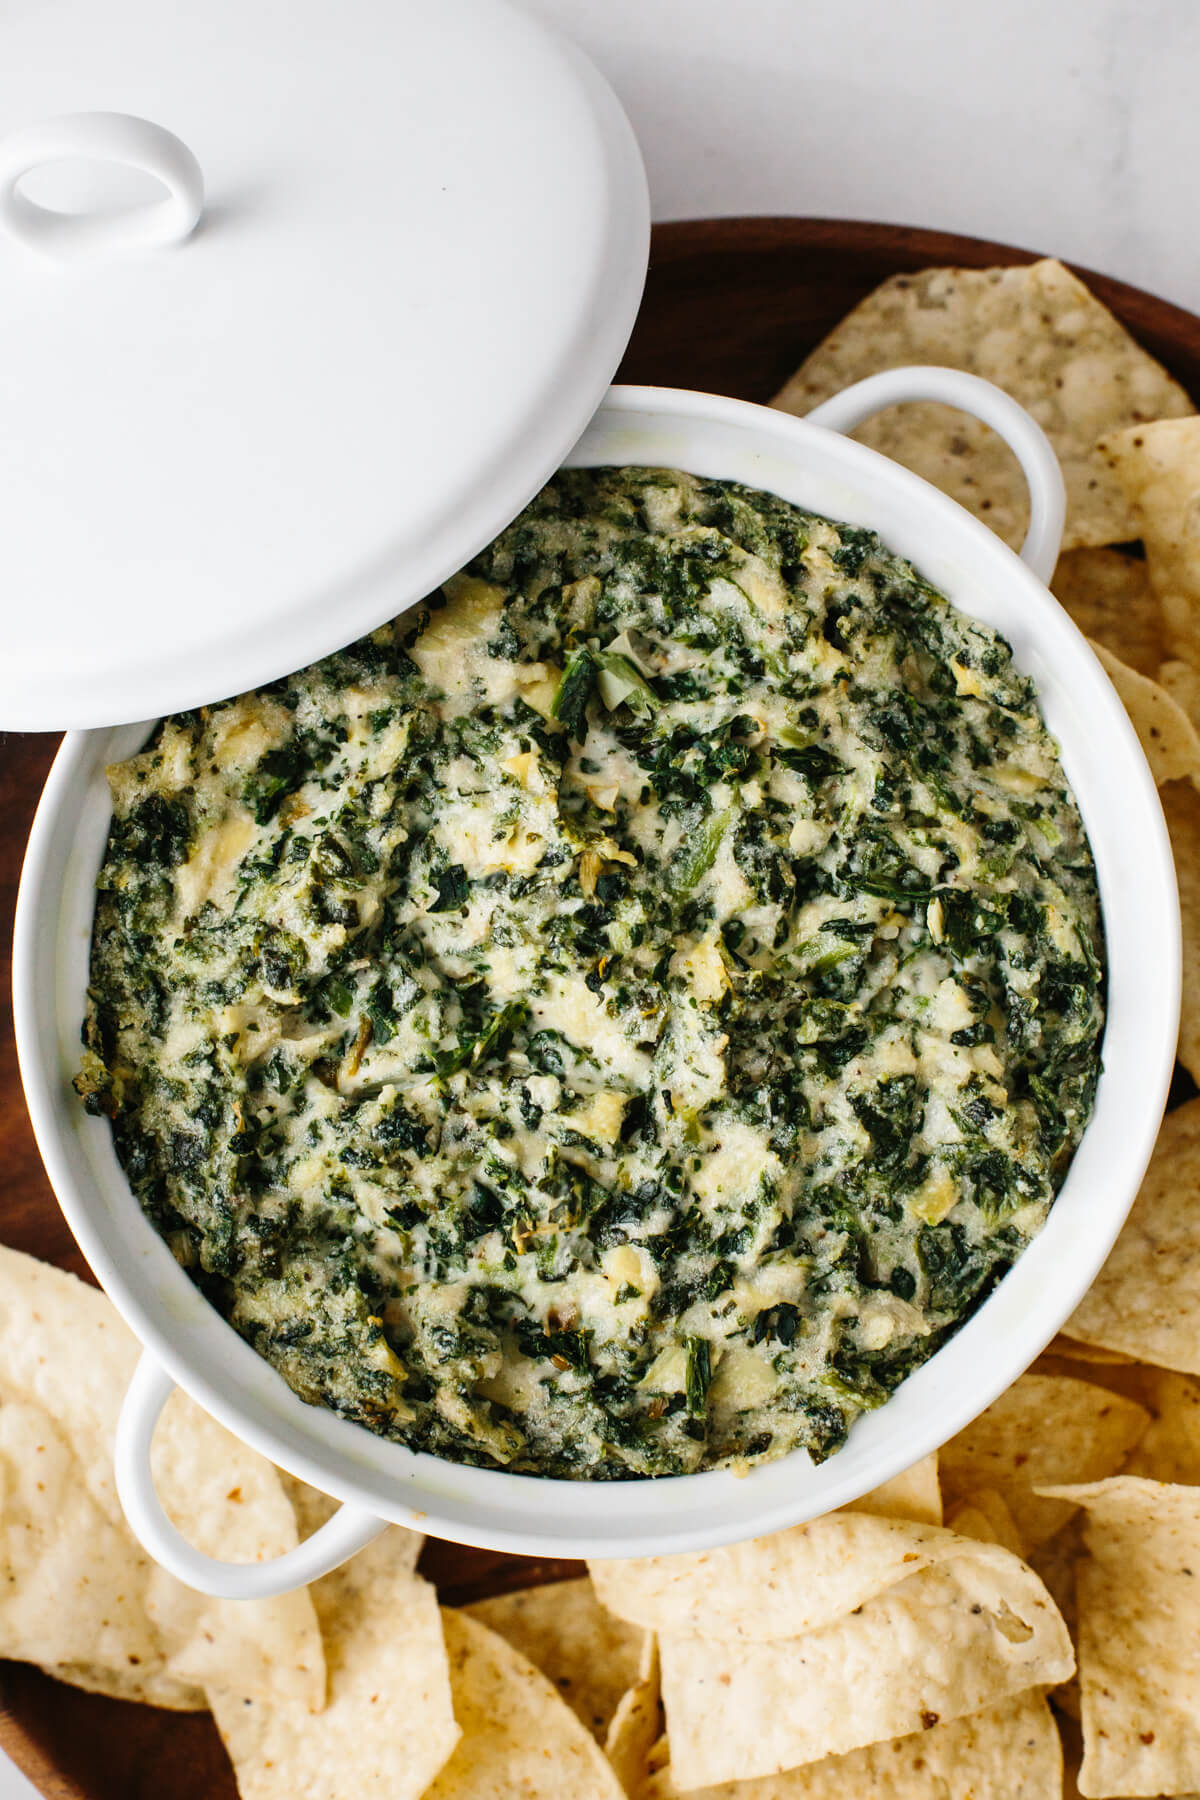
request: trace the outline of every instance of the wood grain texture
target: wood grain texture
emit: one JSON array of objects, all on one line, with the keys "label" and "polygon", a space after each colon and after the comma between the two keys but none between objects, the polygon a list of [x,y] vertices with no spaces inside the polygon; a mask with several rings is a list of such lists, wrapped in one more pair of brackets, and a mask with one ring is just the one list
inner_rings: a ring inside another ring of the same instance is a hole
[{"label": "wood grain texture", "polygon": [[[869,291],[888,276],[940,264],[980,267],[1025,263],[1045,253],[924,230],[819,220],[765,218],[690,222],[655,227],[643,307],[618,376],[621,381],[696,388],[759,401],[768,399],[818,341]],[[51,1800],[237,1800],[231,1771],[208,1715],[178,1715],[81,1694],[19,1664],[0,1664],[0,1744]],[[25,840],[58,739],[0,733],[0,1241],[85,1275],[89,1272],[58,1210],[33,1141],[19,1084],[9,1000],[13,912]],[[1138,290],[1077,269],[1095,292],[1189,391],[1200,395],[1200,319]],[[578,1572],[581,1565],[517,1558],[431,1541],[420,1565],[451,1605]]]}]

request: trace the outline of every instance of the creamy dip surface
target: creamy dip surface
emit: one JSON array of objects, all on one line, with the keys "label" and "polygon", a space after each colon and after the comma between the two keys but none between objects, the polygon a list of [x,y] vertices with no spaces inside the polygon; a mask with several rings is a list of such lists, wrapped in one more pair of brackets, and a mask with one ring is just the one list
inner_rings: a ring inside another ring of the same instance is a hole
[{"label": "creamy dip surface", "polygon": [[81,1094],[111,1120],[119,1156],[144,1209],[212,1303],[300,1395],[403,1443],[457,1460],[566,1477],[616,1478],[746,1464],[802,1447],[821,1460],[970,1314],[1043,1223],[1091,1111],[1103,1024],[1103,947],[1092,858],[1051,737],[1003,639],[958,612],[870,532],[823,520],[756,490],[656,469],[563,472],[495,542],[419,610],[286,681],[162,723],[142,753],[110,771],[115,816],[99,886]]}]

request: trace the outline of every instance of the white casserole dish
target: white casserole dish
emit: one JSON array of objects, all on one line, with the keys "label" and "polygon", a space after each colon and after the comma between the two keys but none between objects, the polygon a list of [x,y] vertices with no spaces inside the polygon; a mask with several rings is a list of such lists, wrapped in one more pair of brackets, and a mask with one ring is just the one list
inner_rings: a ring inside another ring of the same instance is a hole
[{"label": "white casserole dish", "polygon": [[[1063,505],[1061,476],[1047,441],[1017,405],[986,384],[946,370],[904,370],[873,378],[802,420],[738,401],[675,390],[613,389],[569,459],[570,465],[661,464],[759,486],[821,514],[872,528],[960,608],[1001,632],[1036,685],[1092,843],[1106,928],[1109,978],[1104,1064],[1094,1115],[1045,1228],[973,1318],[878,1411],[855,1424],[846,1447],[815,1469],[802,1451],[738,1478],[727,1471],[617,1483],[562,1482],[461,1466],[409,1451],[301,1401],[202,1298],[139,1209],[117,1162],[107,1121],[86,1115],[69,1085],[79,1060],[94,894],[111,815],[104,766],[141,746],[148,725],[69,734],[56,761],[35,820],[19,894],[14,955],[14,1005],[21,1070],[37,1140],[65,1216],[98,1278],[147,1351],[122,1416],[117,1477],[130,1522],[149,1550],[179,1577],[208,1592],[247,1597],[285,1590],[330,1568],[390,1521],[493,1549],[563,1557],[616,1557],[691,1550],[778,1530],[853,1500],[941,1444],[1007,1388],[1067,1319],[1100,1267],[1126,1216],[1154,1144],[1173,1065],[1179,1011],[1179,915],[1171,853],[1155,787],[1126,714],[1086,642],[1044,587],[1057,555]],[[174,1382],[260,1453],[347,1504],[319,1534],[276,1564],[241,1567],[213,1563],[191,1551],[165,1519],[149,1481],[147,1451],[156,1417]],[[835,434],[889,403],[918,397],[942,399],[983,416],[1010,440],[1030,478],[1034,521],[1021,559],[957,504],[878,454]]]}]

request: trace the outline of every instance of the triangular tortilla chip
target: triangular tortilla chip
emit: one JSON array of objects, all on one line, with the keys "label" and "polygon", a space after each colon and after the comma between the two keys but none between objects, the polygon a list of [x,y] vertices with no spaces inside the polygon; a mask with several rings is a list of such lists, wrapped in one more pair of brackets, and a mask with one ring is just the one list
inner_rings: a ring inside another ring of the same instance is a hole
[{"label": "triangular tortilla chip", "polygon": [[[566,1800],[626,1800],[615,1772],[591,1735],[542,1674],[503,1639],[476,1620],[446,1608],[443,1618],[455,1713],[463,1735],[448,1763],[426,1793],[425,1800]],[[354,1800],[367,1790],[357,1789]]]},{"label": "triangular tortilla chip", "polygon": [[1200,775],[1200,736],[1187,713],[1165,688],[1153,679],[1128,666],[1102,644],[1093,640],[1091,646],[1113,685],[1133,725],[1156,784],[1185,779],[1195,781]]},{"label": "triangular tortilla chip", "polygon": [[603,1744],[621,1698],[637,1682],[645,1635],[600,1606],[590,1579],[551,1583],[486,1599],[463,1609],[505,1639],[545,1675],[599,1743]]},{"label": "triangular tortilla chip", "polygon": [[409,1534],[394,1527],[310,1589],[320,1622],[328,1671],[327,1704],[315,1717],[293,1701],[266,1701],[228,1690],[210,1694],[214,1716],[235,1768],[241,1800],[360,1800],[378,1794],[392,1800],[419,1800],[450,1755],[458,1739],[441,1618],[434,1588],[412,1572]]},{"label": "triangular tortilla chip", "polygon": [[[1200,1201],[1200,1099],[1195,1099],[1165,1116],[1151,1162],[1129,1217],[1098,1276],[1067,1324],[1073,1339],[1113,1348],[1163,1367],[1200,1374],[1200,1236],[1195,1225]],[[1200,809],[1200,795],[1191,798]]]},{"label": "triangular tortilla chip", "polygon": [[782,1640],[723,1642],[708,1636],[665,1634],[661,1639],[662,1689],[675,1783],[685,1789],[768,1775],[976,1712],[1029,1689],[1065,1680],[1075,1664],[1065,1627],[1041,1581],[1023,1563],[995,1545],[959,1538],[957,1557],[912,1575],[824,1629]]},{"label": "triangular tortilla chip", "polygon": [[[932,364],[963,369],[992,381],[1027,408],[1047,432],[1062,466],[1069,498],[1063,549],[1125,542],[1140,535],[1134,514],[1112,469],[1094,449],[1098,438],[1146,420],[1177,417],[1194,412],[1187,394],[1134,340],[1082,283],[1058,262],[1046,260],[1022,267],[979,270],[933,269],[894,277],[870,295],[828,335],[771,403],[799,416],[869,373],[908,364]],[[853,435],[928,479],[965,505],[1015,548],[1021,543],[1028,523],[1028,492],[1014,456],[994,433],[958,410],[921,402],[887,409]]]},{"label": "triangular tortilla chip", "polygon": [[1200,1490],[1119,1476],[1108,1481],[1048,1491],[1085,1508],[1084,1538],[1087,1554],[1077,1569],[1079,1671],[1084,1749],[1078,1784],[1083,1795],[1180,1795],[1200,1789],[1200,1523]]},{"label": "triangular tortilla chip", "polygon": [[[773,1776],[690,1791],[687,1800],[1061,1800],[1062,1758],[1059,1737],[1050,1709],[1039,1693],[1031,1692],[1003,1704],[948,1723]],[[651,1774],[641,1790],[641,1800],[678,1800],[668,1762]]]},{"label": "triangular tortilla chip", "polygon": [[[62,1669],[80,1685],[172,1706],[195,1706],[199,1689],[225,1677],[262,1696],[292,1695],[307,1708],[319,1706],[325,1685],[321,1643],[311,1603],[303,1591],[265,1602],[215,1601],[195,1593],[152,1563],[129,1532],[114,1488],[113,1447],[120,1406],[140,1349],[105,1295],[60,1270],[0,1248],[0,1554],[7,1564],[7,1580],[0,1584],[0,1654]],[[153,1441],[152,1465],[160,1497],[180,1530],[201,1551],[231,1560],[254,1561],[283,1554],[298,1542],[293,1509],[271,1464],[233,1438],[182,1394],[174,1394]]]},{"label": "triangular tortilla chip", "polygon": [[1141,1406],[1101,1386],[1083,1380],[1028,1372],[941,1450],[942,1483],[949,1503],[975,1489],[994,1488],[1002,1495],[1027,1549],[1053,1536],[1071,1517],[1071,1508],[1064,1502],[1044,1499],[1034,1492],[1035,1487],[1066,1481],[1093,1481],[1117,1472],[1149,1424],[1151,1415]]},{"label": "triangular tortilla chip", "polygon": [[1161,680],[1160,665],[1166,653],[1161,607],[1151,585],[1145,558],[1109,548],[1083,548],[1062,553],[1050,584],[1051,590],[1085,636],[1097,641],[1138,673]]},{"label": "triangular tortilla chip", "polygon": [[759,1539],[707,1551],[674,1556],[591,1563],[591,1575],[602,1604],[622,1618],[661,1633],[695,1633],[731,1641],[773,1642],[826,1626],[920,1570],[956,1558],[962,1546],[954,1534],[933,1526],[851,1512],[836,1512],[800,1526]]}]

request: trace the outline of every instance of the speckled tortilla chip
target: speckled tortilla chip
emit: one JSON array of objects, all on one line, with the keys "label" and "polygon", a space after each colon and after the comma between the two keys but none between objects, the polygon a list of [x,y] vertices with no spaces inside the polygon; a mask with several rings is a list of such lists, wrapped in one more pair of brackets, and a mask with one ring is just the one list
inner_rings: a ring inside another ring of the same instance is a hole
[{"label": "speckled tortilla chip", "polygon": [[[1086,1343],[1094,1341],[1160,1366],[1200,1374],[1200,1231],[1196,1228],[1200,1202],[1200,1099],[1194,1099],[1166,1116],[1161,1127],[1152,1160],[1128,1219],[1095,1282],[1068,1323],[1071,1336]],[[1200,796],[1190,796],[1199,809]]]},{"label": "speckled tortilla chip", "polygon": [[727,1640],[768,1642],[824,1627],[921,1569],[955,1558],[962,1547],[952,1533],[930,1525],[851,1512],[835,1512],[805,1525],[740,1544],[679,1556],[597,1562],[589,1566],[602,1605],[634,1624],[661,1632],[693,1632]]},{"label": "speckled tortilla chip", "polygon": [[1113,685],[1134,727],[1155,782],[1160,785],[1177,780],[1196,780],[1200,775],[1200,736],[1185,710],[1157,681],[1136,671],[1094,639],[1091,646]]},{"label": "speckled tortilla chip", "polygon": [[[857,380],[881,370],[913,363],[961,368],[994,382],[1023,404],[1046,430],[1062,465],[1069,494],[1064,549],[1124,542],[1140,535],[1129,503],[1110,465],[1094,452],[1097,438],[1143,421],[1187,415],[1194,410],[1184,391],[1134,340],[1082,283],[1058,262],[1046,260],[1024,267],[981,270],[932,269],[892,278],[864,300],[814,351],[771,403],[800,416]],[[944,406],[922,403],[887,409],[853,435],[931,481],[966,506],[1016,548],[1029,522],[1027,492],[1015,458],[995,434],[966,415]]]},{"label": "speckled tortilla chip", "polygon": [[1200,1078],[1200,797],[1192,785],[1176,781],[1163,787],[1160,796],[1172,847],[1180,903],[1182,930],[1182,988],[1178,1056],[1195,1080]]},{"label": "speckled tortilla chip", "polygon": [[601,1607],[590,1579],[546,1584],[487,1599],[463,1609],[504,1638],[546,1676],[598,1742],[602,1745],[621,1698],[637,1682],[645,1634]]},{"label": "speckled tortilla chip", "polygon": [[295,1702],[258,1700],[232,1690],[211,1695],[214,1718],[235,1768],[241,1800],[360,1800],[367,1795],[386,1795],[389,1800],[418,1800],[446,1762],[458,1739],[441,1618],[434,1589],[412,1572],[407,1533],[393,1528],[309,1590],[321,1624],[328,1674],[326,1705],[315,1717]]},{"label": "speckled tortilla chip", "polygon": [[[455,1715],[463,1734],[448,1763],[425,1793],[425,1800],[567,1800],[626,1800],[606,1755],[544,1676],[506,1641],[474,1619],[447,1609],[443,1615]],[[374,1789],[355,1789],[354,1800]],[[392,1798],[391,1783],[378,1789]]]},{"label": "speckled tortilla chip", "polygon": [[1164,413],[1151,415],[1155,421],[1107,436],[1097,450],[1121,487],[1134,517],[1135,533],[1143,541],[1150,578],[1161,605],[1167,651],[1200,671],[1200,419],[1174,417],[1175,409],[1164,409]]},{"label": "speckled tortilla chip", "polygon": [[[310,1599],[303,1591],[267,1602],[218,1601],[198,1595],[152,1563],[129,1532],[116,1495],[112,1451],[119,1408],[140,1351],[107,1297],[64,1272],[9,1250],[0,1250],[0,1636],[0,1655],[33,1661],[89,1688],[175,1707],[194,1707],[200,1688],[227,1677],[255,1694],[294,1697],[307,1709],[319,1705],[325,1682],[320,1638]],[[158,1492],[179,1529],[203,1553],[250,1562],[284,1553],[298,1542],[293,1510],[273,1467],[226,1432],[181,1393],[169,1401],[154,1441],[152,1461]]]},{"label": "speckled tortilla chip", "polygon": [[1126,1477],[1053,1491],[1085,1509],[1084,1539],[1087,1554],[1077,1568],[1079,1672],[1084,1749],[1078,1784],[1084,1796],[1182,1794],[1200,1787],[1200,1490]]},{"label": "speckled tortilla chip", "polygon": [[[1005,1704],[910,1735],[867,1747],[774,1776],[689,1791],[689,1800],[1061,1800],[1062,1760],[1059,1735],[1045,1699],[1033,1691]],[[682,1791],[673,1784],[669,1761],[649,1775],[640,1800],[676,1800]]]},{"label": "speckled tortilla chip", "polygon": [[1068,1503],[1040,1498],[1034,1487],[1066,1481],[1093,1481],[1118,1471],[1150,1422],[1150,1414],[1136,1403],[1099,1385],[1068,1377],[1030,1373],[1023,1376],[990,1407],[943,1447],[941,1454],[942,1484],[948,1504],[978,1488],[994,1488],[1002,1495],[1027,1549],[1049,1539],[1072,1515]]},{"label": "speckled tortilla chip", "polygon": [[1159,668],[1166,653],[1161,607],[1152,587],[1144,558],[1108,548],[1085,548],[1064,552],[1059,561],[1049,586],[1084,635],[1099,642],[1131,668],[1144,675],[1161,679]]},{"label": "speckled tortilla chip", "polygon": [[960,1538],[955,1560],[924,1568],[828,1627],[786,1640],[723,1642],[708,1636],[664,1634],[660,1641],[663,1693],[674,1780],[683,1789],[769,1775],[967,1715],[1032,1688],[1064,1680],[1075,1664],[1065,1627],[1041,1581],[1024,1564],[997,1546]]}]

